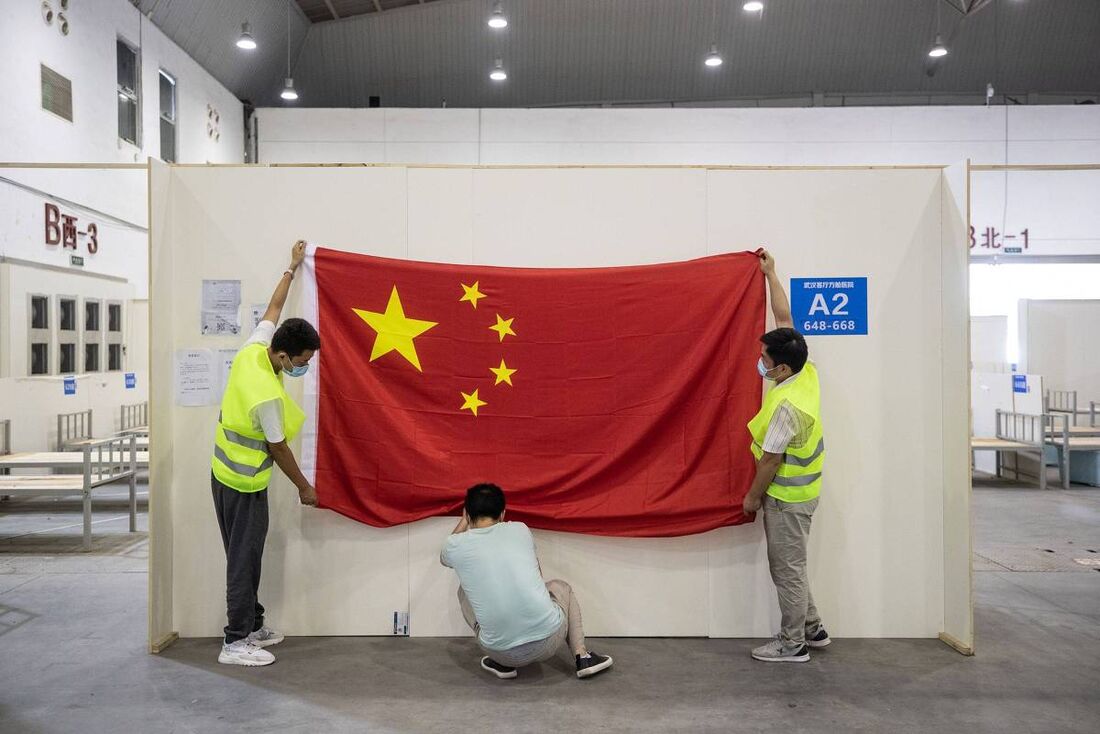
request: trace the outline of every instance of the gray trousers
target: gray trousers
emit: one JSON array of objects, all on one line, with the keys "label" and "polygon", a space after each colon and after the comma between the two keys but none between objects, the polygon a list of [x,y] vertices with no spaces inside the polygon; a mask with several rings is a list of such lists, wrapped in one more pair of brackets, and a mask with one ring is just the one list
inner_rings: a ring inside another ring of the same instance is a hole
[{"label": "gray trousers", "polygon": [[556,579],[545,583],[553,602],[562,609],[564,614],[561,626],[549,637],[516,646],[507,650],[492,650],[481,644],[479,634],[480,628],[473,609],[463,590],[459,587],[458,596],[464,619],[473,631],[480,647],[487,656],[505,666],[517,668],[553,658],[562,646],[567,643],[573,655],[579,655],[586,648],[579,605],[570,585],[564,581]]},{"label": "gray trousers", "polygon": [[224,642],[228,644],[244,638],[262,627],[264,622],[264,609],[257,599],[262,557],[269,522],[267,489],[251,493],[240,492],[221,483],[211,474],[213,500],[226,554],[226,581],[227,625],[224,629]]},{"label": "gray trousers", "polygon": [[780,640],[787,648],[798,648],[805,644],[806,634],[816,635],[822,624],[814,603],[807,575],[807,543],[813,514],[818,504],[818,498],[804,503],[786,503],[766,495],[763,502],[764,521],[770,570],[777,593],[781,616]]}]

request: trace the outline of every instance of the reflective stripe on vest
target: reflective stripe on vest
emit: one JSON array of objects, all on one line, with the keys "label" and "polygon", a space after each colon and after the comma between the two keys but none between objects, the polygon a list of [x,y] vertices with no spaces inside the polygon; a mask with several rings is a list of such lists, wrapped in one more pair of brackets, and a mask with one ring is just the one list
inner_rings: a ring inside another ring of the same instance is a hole
[{"label": "reflective stripe on vest", "polygon": [[809,501],[819,496],[820,492],[825,449],[819,409],[820,404],[819,383],[816,367],[808,361],[797,375],[771,388],[762,401],[761,409],[748,425],[753,441],[751,448],[753,454],[758,461],[763,455],[763,443],[773,415],[784,401],[811,418],[813,422],[810,428],[804,445],[796,448],[789,447],[782,457],[782,462],[767,490],[767,494],[783,502],[796,503]]}]

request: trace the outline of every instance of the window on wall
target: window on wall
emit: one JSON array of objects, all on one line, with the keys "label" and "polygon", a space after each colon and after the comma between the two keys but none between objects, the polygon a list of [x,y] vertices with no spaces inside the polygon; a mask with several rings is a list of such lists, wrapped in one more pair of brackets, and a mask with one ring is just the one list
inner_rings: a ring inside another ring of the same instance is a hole
[{"label": "window on wall", "polygon": [[119,303],[108,303],[108,324],[107,331],[113,333],[121,333],[122,329],[122,305]]},{"label": "window on wall", "polygon": [[65,343],[59,345],[59,356],[60,360],[59,371],[62,374],[72,374],[76,372],[76,349],[77,345],[74,343]]},{"label": "window on wall", "polygon": [[122,354],[123,306],[121,302],[107,302],[107,326],[106,335],[108,371],[122,370]]},{"label": "window on wall", "polygon": [[85,357],[84,372],[95,372],[100,371],[100,345],[97,343],[93,344],[85,344]]},{"label": "window on wall", "polygon": [[30,375],[45,375],[49,374],[49,344],[48,343],[32,343],[30,354]]},{"label": "window on wall", "polygon": [[29,315],[28,334],[28,374],[33,375],[47,375],[51,373],[50,354],[50,300],[48,296],[42,295],[30,295],[28,306]]},{"label": "window on wall", "polygon": [[108,344],[108,371],[122,371],[122,344]]},{"label": "window on wall", "polygon": [[176,80],[171,76],[161,69],[159,76],[160,124],[160,158],[166,162],[174,163],[177,159],[176,142]]},{"label": "window on wall", "polygon": [[84,372],[91,372],[100,371],[102,336],[102,302],[94,299],[85,299],[84,304]]},{"label": "window on wall", "polygon": [[57,300],[58,306],[58,336],[59,372],[63,374],[70,374],[77,371],[77,363],[76,359],[77,351],[78,323],[77,298],[68,296],[59,296]]},{"label": "window on wall", "polygon": [[85,328],[86,332],[91,331],[99,332],[100,328],[100,302],[86,299],[85,304]]},{"label": "window on wall", "polygon": [[117,83],[119,138],[140,147],[139,126],[139,110],[140,106],[139,61],[138,51],[119,38],[116,42],[117,66]]}]

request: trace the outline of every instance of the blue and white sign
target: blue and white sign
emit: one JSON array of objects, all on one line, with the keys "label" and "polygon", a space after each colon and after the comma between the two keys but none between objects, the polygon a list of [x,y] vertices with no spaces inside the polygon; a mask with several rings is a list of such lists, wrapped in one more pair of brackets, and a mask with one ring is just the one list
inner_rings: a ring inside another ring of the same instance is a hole
[{"label": "blue and white sign", "polygon": [[791,308],[795,328],[806,335],[866,335],[868,331],[867,298],[867,277],[837,277],[833,278],[791,278]]},{"label": "blue and white sign", "polygon": [[76,395],[76,380],[75,376],[67,376],[63,378],[63,383],[64,395]]},{"label": "blue and white sign", "polygon": [[136,389],[136,373],[125,373],[124,377],[125,383],[125,389]]},{"label": "blue and white sign", "polygon": [[1027,379],[1027,375],[1021,374],[1013,374],[1013,393],[1026,394],[1029,392],[1029,388]]}]

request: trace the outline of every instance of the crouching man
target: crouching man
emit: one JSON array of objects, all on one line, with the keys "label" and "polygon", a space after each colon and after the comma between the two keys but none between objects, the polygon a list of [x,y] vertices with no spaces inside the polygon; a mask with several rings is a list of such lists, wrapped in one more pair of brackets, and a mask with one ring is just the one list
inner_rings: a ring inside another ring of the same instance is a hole
[{"label": "crouching man", "polygon": [[612,657],[597,654],[586,648],[579,605],[569,584],[560,580],[544,581],[531,532],[524,523],[504,521],[505,497],[501,488],[493,484],[478,484],[468,489],[462,518],[445,544],[440,556],[442,564],[455,570],[461,583],[458,596],[464,618],[473,631],[485,656],[481,660],[482,668],[500,678],[516,678],[518,668],[553,658],[566,643],[574,656],[577,678],[586,678],[612,667]]}]

